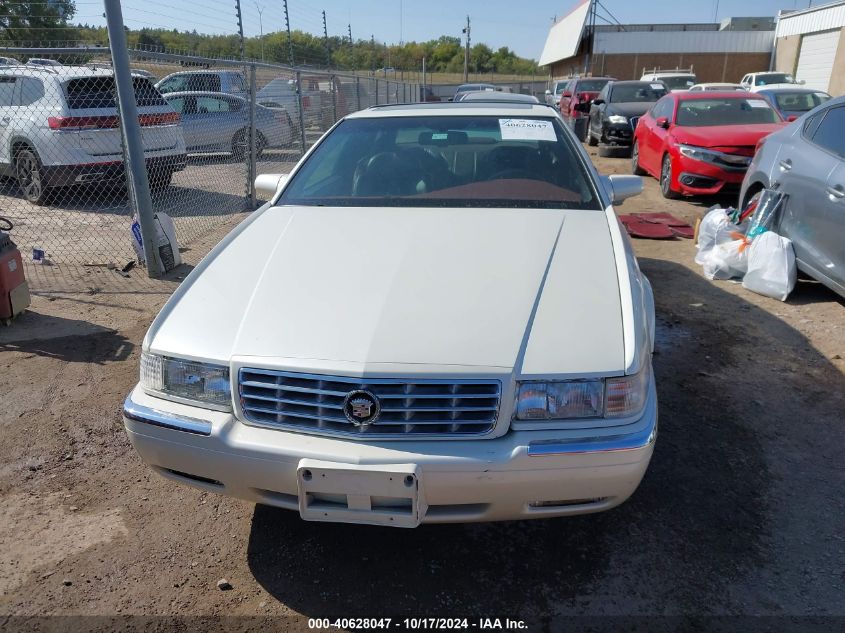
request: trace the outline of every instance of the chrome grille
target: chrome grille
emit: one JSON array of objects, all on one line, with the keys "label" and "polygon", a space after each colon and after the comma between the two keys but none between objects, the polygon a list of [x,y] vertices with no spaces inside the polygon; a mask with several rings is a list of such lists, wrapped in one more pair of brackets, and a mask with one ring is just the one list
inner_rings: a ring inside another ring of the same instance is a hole
[{"label": "chrome grille", "polygon": [[639,122],[640,117],[631,117],[629,120],[630,125],[632,130],[635,130],[637,126],[638,120]]},{"label": "chrome grille", "polygon": [[[496,422],[500,401],[501,385],[499,381],[481,380],[434,380],[380,379],[317,375],[260,369],[242,368],[239,372],[239,398],[246,421],[260,425],[330,434],[346,434],[360,436],[404,436],[439,435],[456,436],[481,435],[491,431]],[[358,390],[368,391],[378,398],[382,413],[369,425],[357,426],[348,419],[343,410],[344,400],[349,393]]]}]

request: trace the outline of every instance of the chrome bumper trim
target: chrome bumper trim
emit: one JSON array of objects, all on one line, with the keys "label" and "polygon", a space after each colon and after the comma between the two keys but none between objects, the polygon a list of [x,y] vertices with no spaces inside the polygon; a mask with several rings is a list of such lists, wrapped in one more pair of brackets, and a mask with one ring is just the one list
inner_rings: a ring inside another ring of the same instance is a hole
[{"label": "chrome bumper trim", "polygon": [[123,416],[132,421],[203,436],[211,436],[212,424],[207,421],[171,413],[168,413],[136,403],[132,400],[131,394],[126,397],[123,407]]},{"label": "chrome bumper trim", "polygon": [[558,455],[608,453],[639,450],[649,447],[656,441],[657,433],[657,423],[656,418],[642,430],[629,434],[604,437],[598,437],[569,440],[547,440],[528,443],[528,457],[540,457]]}]

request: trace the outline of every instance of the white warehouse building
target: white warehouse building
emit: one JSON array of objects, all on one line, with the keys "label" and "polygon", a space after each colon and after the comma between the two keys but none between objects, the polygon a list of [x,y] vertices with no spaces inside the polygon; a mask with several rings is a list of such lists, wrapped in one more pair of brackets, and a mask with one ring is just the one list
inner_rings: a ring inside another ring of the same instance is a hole
[{"label": "white warehouse building", "polygon": [[807,87],[828,92],[835,96],[845,94],[845,0],[797,11],[782,11],[778,17],[775,38],[775,70],[791,73],[798,79],[806,82]]}]

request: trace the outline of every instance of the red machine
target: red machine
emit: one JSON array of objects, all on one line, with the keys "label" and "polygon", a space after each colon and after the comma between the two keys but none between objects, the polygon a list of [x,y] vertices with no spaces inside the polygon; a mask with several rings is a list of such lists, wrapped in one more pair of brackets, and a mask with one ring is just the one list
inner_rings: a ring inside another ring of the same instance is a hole
[{"label": "red machine", "polygon": [[13,228],[11,221],[0,216],[0,321],[7,325],[11,324],[11,319],[24,311],[30,304],[30,295],[28,285],[25,279],[21,254],[7,232]]}]

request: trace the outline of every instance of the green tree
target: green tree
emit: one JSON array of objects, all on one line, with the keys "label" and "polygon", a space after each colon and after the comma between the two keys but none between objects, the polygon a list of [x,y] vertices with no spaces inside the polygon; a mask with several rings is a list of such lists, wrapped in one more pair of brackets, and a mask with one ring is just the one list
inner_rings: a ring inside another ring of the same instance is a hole
[{"label": "green tree", "polygon": [[18,2],[7,0],[0,0],[0,40],[7,44],[13,44],[27,46],[40,46],[76,40],[76,29],[68,24],[76,9],[74,0],[57,0],[33,2]]}]

